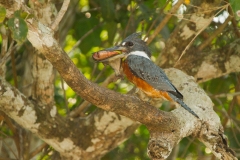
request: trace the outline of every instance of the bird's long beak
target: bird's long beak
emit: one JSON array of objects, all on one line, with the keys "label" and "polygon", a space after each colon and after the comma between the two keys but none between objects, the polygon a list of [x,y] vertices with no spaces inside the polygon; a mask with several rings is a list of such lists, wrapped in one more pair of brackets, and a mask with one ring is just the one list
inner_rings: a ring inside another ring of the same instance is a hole
[{"label": "bird's long beak", "polygon": [[93,53],[92,57],[95,61],[99,62],[103,62],[110,61],[123,58],[125,55],[126,48],[122,46],[116,46],[109,48]]}]

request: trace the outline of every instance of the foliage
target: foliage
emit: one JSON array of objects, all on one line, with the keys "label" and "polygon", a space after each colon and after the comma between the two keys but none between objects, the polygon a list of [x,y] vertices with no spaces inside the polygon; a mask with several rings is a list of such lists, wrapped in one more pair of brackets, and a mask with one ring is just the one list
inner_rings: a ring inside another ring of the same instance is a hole
[{"label": "foliage", "polygon": [[23,42],[26,38],[28,30],[27,25],[23,18],[20,15],[20,11],[16,11],[14,14],[14,17],[9,19],[7,25],[8,23],[8,26],[12,33],[12,38],[18,42]]}]

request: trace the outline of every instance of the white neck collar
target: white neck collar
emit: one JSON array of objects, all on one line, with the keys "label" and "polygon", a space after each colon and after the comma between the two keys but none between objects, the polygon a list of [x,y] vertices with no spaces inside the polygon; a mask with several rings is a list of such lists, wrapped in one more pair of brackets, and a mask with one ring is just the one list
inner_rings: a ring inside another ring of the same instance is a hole
[{"label": "white neck collar", "polygon": [[146,53],[142,51],[133,51],[128,54],[130,55],[134,55],[141,56],[150,60],[150,59]]}]

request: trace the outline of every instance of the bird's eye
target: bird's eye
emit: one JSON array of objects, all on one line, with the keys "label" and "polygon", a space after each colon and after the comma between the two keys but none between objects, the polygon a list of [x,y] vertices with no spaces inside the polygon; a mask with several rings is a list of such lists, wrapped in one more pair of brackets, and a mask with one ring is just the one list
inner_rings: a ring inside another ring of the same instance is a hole
[{"label": "bird's eye", "polygon": [[130,47],[134,45],[133,42],[129,41],[128,42],[127,41],[125,45]]}]

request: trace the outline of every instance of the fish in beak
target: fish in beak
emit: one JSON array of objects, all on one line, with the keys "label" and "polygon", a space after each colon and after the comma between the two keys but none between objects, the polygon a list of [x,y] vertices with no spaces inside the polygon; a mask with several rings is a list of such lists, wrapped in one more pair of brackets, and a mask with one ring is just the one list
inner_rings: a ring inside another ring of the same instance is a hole
[{"label": "fish in beak", "polygon": [[93,53],[92,58],[97,62],[101,62],[110,66],[114,69],[116,76],[121,76],[121,59],[125,57],[125,47],[119,46],[116,46],[109,48]]},{"label": "fish in beak", "polygon": [[124,51],[125,51],[125,47],[119,46],[116,46],[109,48],[102,50],[101,50],[97,52],[93,53],[92,57],[93,59],[94,60],[98,62],[102,62],[111,61],[116,59],[120,59],[124,57],[125,56]]}]

